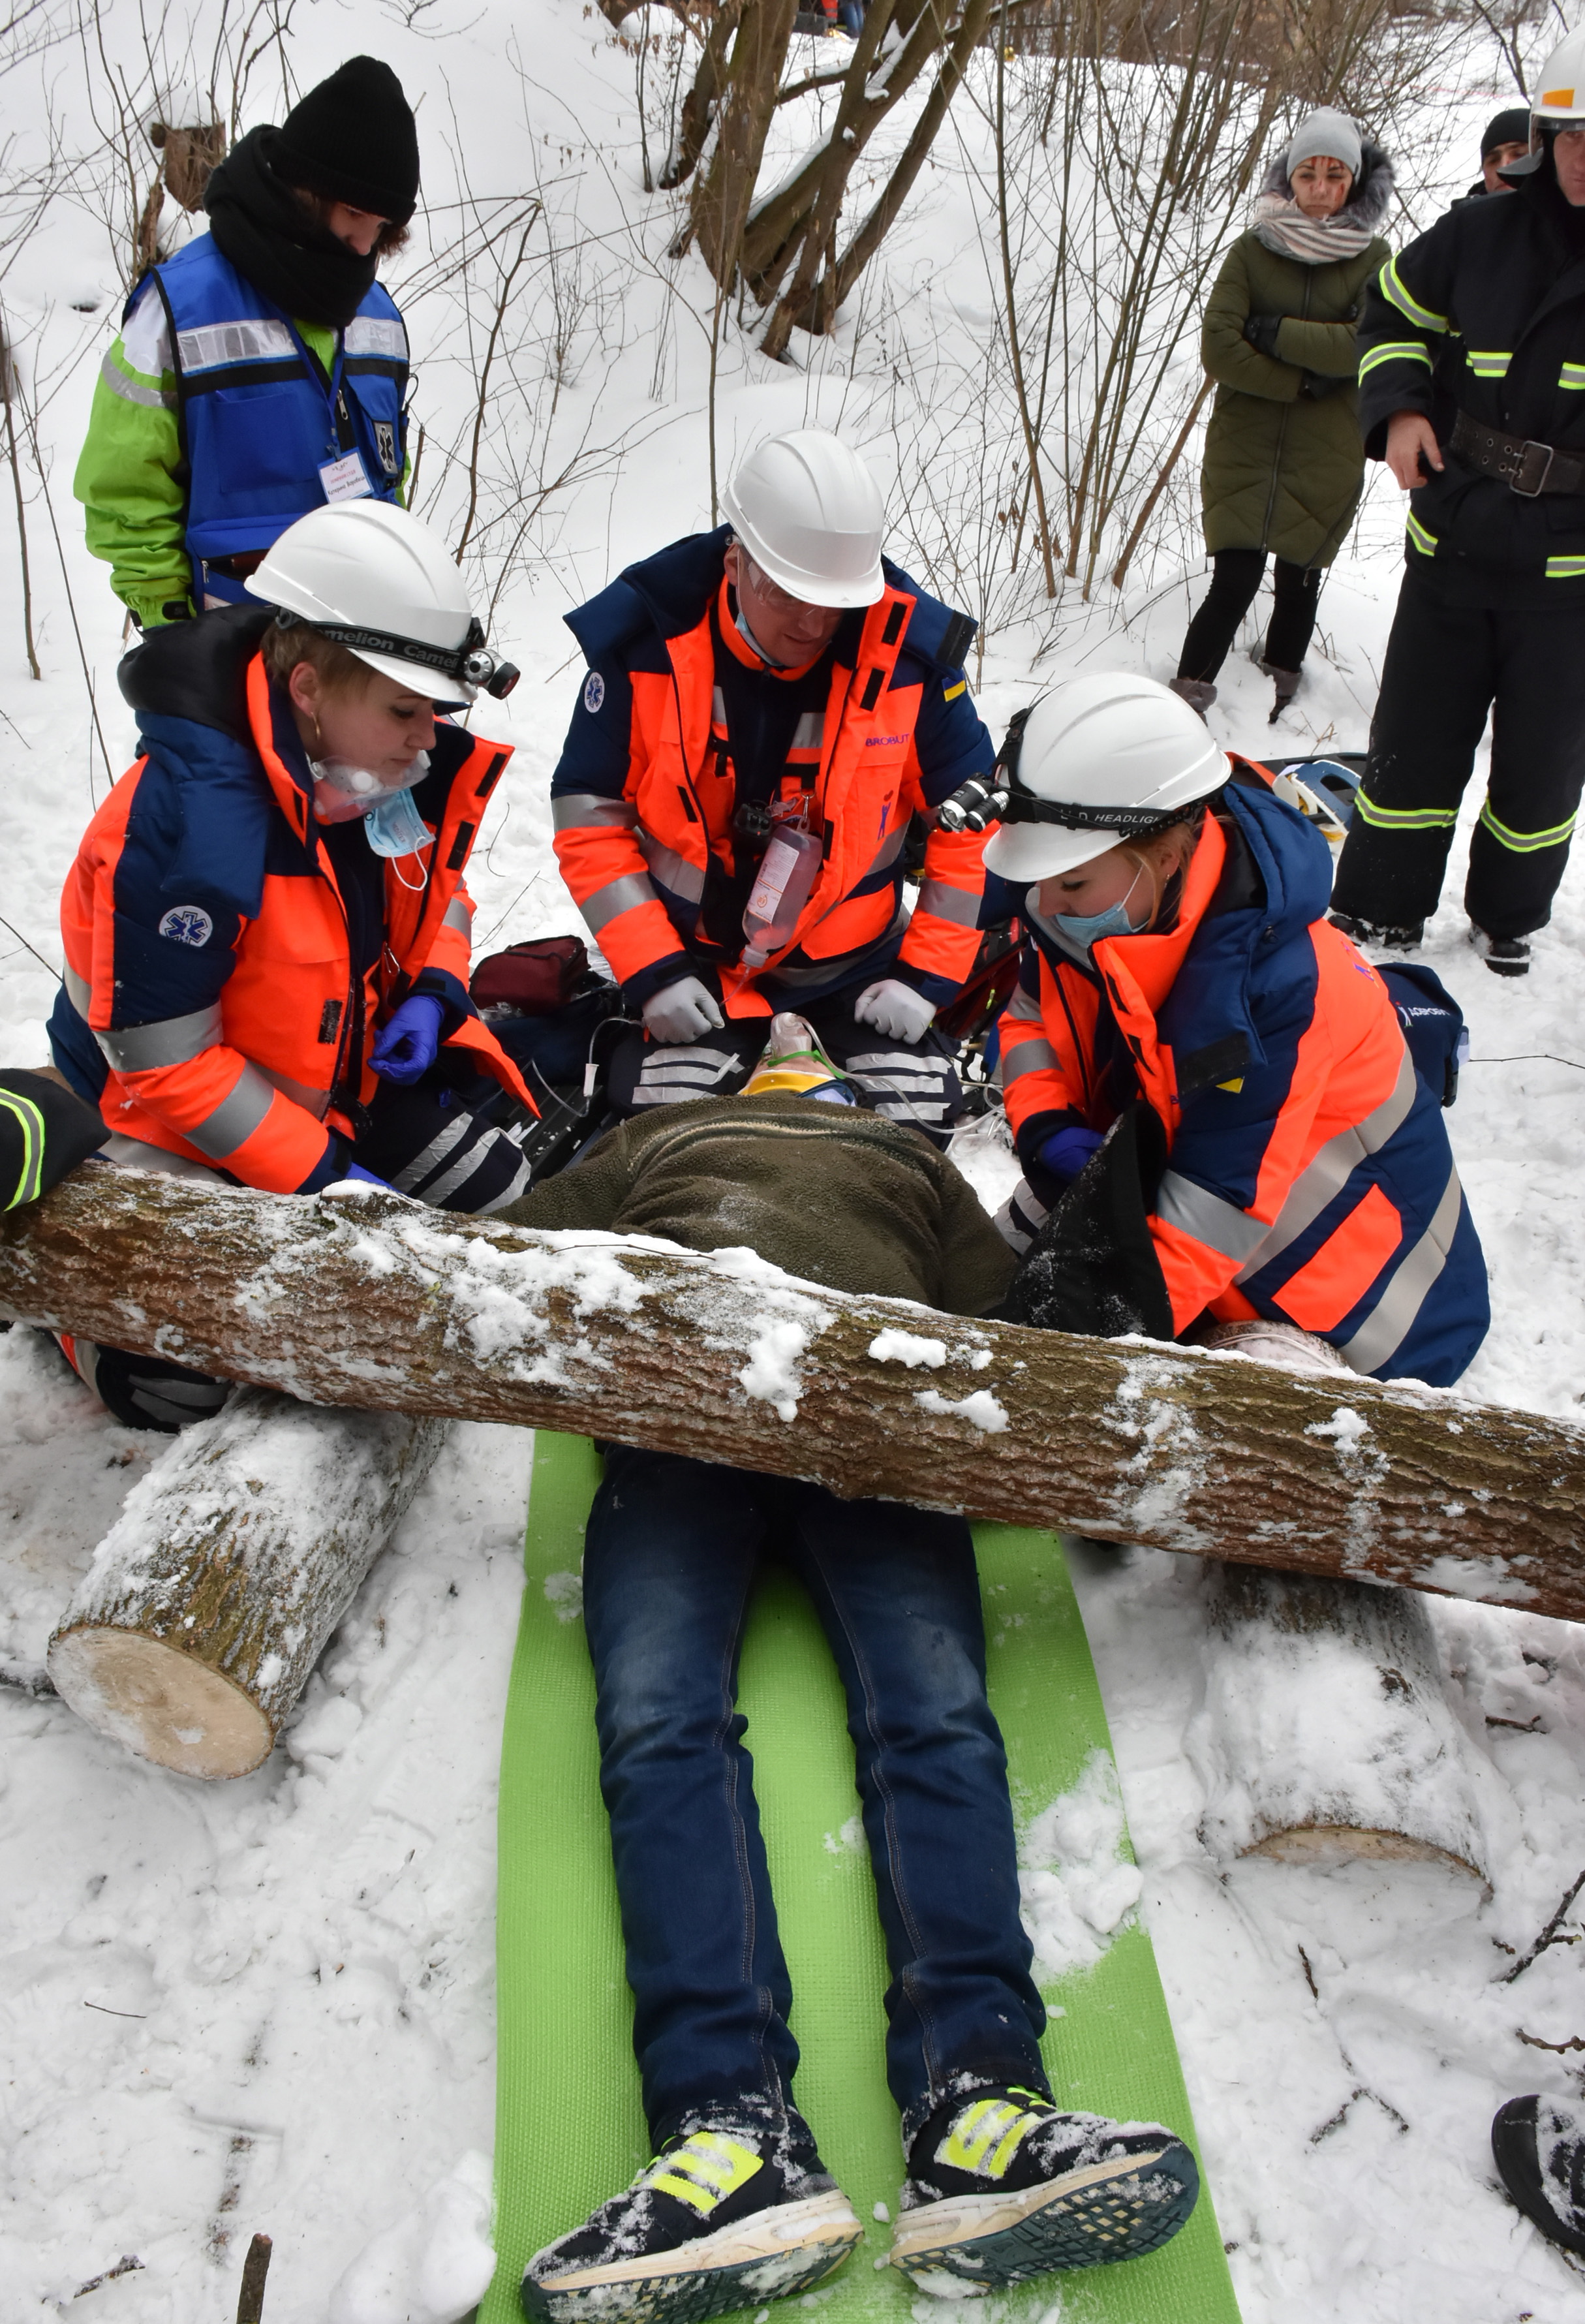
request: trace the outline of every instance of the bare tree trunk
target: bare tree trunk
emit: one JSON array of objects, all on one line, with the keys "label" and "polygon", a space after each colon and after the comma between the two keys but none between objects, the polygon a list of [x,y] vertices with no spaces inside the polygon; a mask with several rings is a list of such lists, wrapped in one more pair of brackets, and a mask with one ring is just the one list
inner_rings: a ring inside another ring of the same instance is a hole
[{"label": "bare tree trunk", "polygon": [[714,279],[723,290],[731,289],[736,272],[746,223],[797,12],[797,0],[742,0],[720,106],[717,143],[707,171],[696,182],[691,209],[692,226]]},{"label": "bare tree trunk", "polygon": [[1568,1422],[1473,1405],[1450,1393],[1335,1375],[1301,1377],[1259,1362],[939,1315],[906,1302],[797,1285],[730,1254],[668,1253],[593,1235],[586,1244],[488,1221],[456,1221],[395,1197],[268,1196],[128,1171],[88,1163],[37,1205],[0,1220],[0,1313],[330,1404],[545,1425],[814,1480],[847,1498],[871,1497],[1294,1571],[1364,1577],[1585,1619],[1585,1430]]},{"label": "bare tree trunk", "polygon": [[1301,1864],[1412,1858],[1446,1862],[1484,1881],[1489,1875],[1474,1752],[1446,1694],[1424,1602],[1402,1591],[1222,1563],[1212,1570],[1211,1615],[1214,1633],[1207,1701],[1190,1735],[1189,1750],[1207,1783],[1208,1800],[1201,1833],[1219,1858],[1254,1854]]},{"label": "bare tree trunk", "polygon": [[244,1388],[218,1415],[181,1433],[134,1489],[50,1642],[47,1668],[58,1692],[89,1724],[145,1757],[185,1774],[211,1779],[243,1775],[261,1763],[362,1581],[429,1471],[446,1434],[445,1423],[401,1415],[328,1410],[268,1391]]},{"label": "bare tree trunk", "polygon": [[[680,108],[676,142],[660,171],[659,187],[669,189],[686,182],[697,165],[715,116],[726,51],[739,19],[741,0],[724,0],[710,28],[693,81]],[[612,5],[622,5],[622,0],[612,0]]]}]

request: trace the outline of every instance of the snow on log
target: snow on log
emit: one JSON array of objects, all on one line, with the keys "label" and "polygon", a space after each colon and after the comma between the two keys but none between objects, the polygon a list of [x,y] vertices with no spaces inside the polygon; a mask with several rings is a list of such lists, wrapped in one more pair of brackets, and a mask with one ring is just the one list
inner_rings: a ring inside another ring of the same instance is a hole
[{"label": "snow on log", "polygon": [[91,1163],[32,1207],[0,1221],[0,1312],[286,1391],[306,1401],[551,1426],[818,1481],[845,1498],[871,1496],[1286,1570],[1360,1576],[1585,1619],[1585,1430],[1562,1420],[1472,1405],[1457,1395],[1327,1374],[1304,1376],[1215,1351],[1058,1334],[939,1314],[905,1301],[845,1295],[795,1281],[744,1250],[699,1254],[641,1238],[519,1229],[439,1213],[391,1194],[273,1197]]},{"label": "snow on log", "polygon": [[429,1471],[446,1433],[445,1423],[405,1415],[329,1410],[262,1389],[242,1389],[219,1414],[180,1433],[131,1493],[50,1642],[47,1668],[58,1692],[88,1723],[156,1763],[205,1779],[243,1775],[262,1763],[334,1628]]},{"label": "snow on log", "polygon": [[1212,1629],[1206,1701],[1191,1731],[1187,1748],[1208,1790],[1201,1836],[1220,1859],[1252,1854],[1292,1862],[1333,1864],[1364,1858],[1439,1860],[1487,1881],[1489,1856],[1480,1803],[1482,1780],[1496,1780],[1472,1746],[1447,1697],[1425,1605],[1405,1591],[1223,1563],[1211,1569],[1209,1609]]}]

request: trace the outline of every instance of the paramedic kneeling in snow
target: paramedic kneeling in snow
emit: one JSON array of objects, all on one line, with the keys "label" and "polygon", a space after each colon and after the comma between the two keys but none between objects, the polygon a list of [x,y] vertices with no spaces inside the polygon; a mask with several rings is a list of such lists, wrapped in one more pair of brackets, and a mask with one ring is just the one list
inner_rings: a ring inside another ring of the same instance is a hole
[{"label": "paramedic kneeling in snow", "polygon": [[[1133,1325],[1161,1338],[1261,1317],[1315,1335],[1358,1373],[1449,1384],[1464,1371],[1489,1325],[1486,1270],[1433,1091],[1416,1074],[1387,985],[1326,915],[1331,866],[1323,834],[1254,766],[1227,761],[1189,707],[1155,681],[1115,673],[1067,680],[1015,721],[1003,752],[1004,821],[986,849],[986,869],[1018,888],[1033,943],[1000,1031],[1007,1110],[1026,1176],[998,1221],[1019,1251],[1061,1230],[1064,1194],[1122,1118],[1141,1157],[1133,1249],[1117,1253],[1140,1291]],[[1018,1319],[1102,1331],[1106,1324],[1014,1296]],[[1074,1196],[1093,1208],[1092,1179]]]},{"label": "paramedic kneeling in snow", "polygon": [[[792,1999],[734,1695],[745,1611],[763,1558],[787,1561],[812,1596],[843,1680],[889,1966],[887,2074],[900,2113],[908,2175],[890,2257],[901,2270],[966,2297],[1042,2273],[1136,2256],[1166,2242],[1190,2215],[1199,2181],[1191,2153],[1166,2128],[1057,2110],[1037,2046],[1046,2016],[1030,1974],[1003,1746],[986,1693],[982,1620],[971,1534],[963,1518],[878,1500],[846,1502],[813,1484],[613,1445],[586,1530],[582,1596],[645,2106],[657,2160],[530,2263],[521,2293],[533,2318],[687,2324],[818,2283],[853,2250],[862,2230],[793,2101]],[[1014,1262],[969,1187],[919,1131],[857,1109],[800,1019],[776,1019],[761,1065],[742,1095],[652,1111],[612,1131],[590,1155],[502,1213],[517,1224],[654,1234],[705,1250],[740,1244],[813,1281],[983,1314],[1004,1292]]]},{"label": "paramedic kneeling in snow", "polygon": [[[483,811],[511,753],[435,715],[512,678],[484,651],[460,574],[442,542],[404,511],[366,499],[318,510],[284,532],[248,586],[256,600],[157,632],[122,663],[122,687],[139,717],[141,755],[89,825],[61,899],[66,976],[49,1028],[57,1068],[105,1117],[111,1160],[181,1174],[213,1170],[241,1186],[308,1194],[349,1176],[383,1181],[441,1209],[493,1211],[527,1185],[528,1166],[495,1119],[505,1106],[531,1109],[524,1085],[468,999],[470,902],[461,877]],[[143,1427],[195,1416],[193,1395],[116,1397],[111,1366],[73,1357],[122,1419]],[[161,1368],[136,1358],[141,1380]]]},{"label": "paramedic kneeling in snow", "polygon": [[623,1112],[741,1087],[777,1009],[799,1009],[881,1112],[941,1135],[962,1102],[950,1050],[931,1021],[958,991],[978,953],[983,835],[931,828],[913,918],[903,908],[904,851],[911,816],[935,808],[970,778],[988,775],[994,753],[960,668],[976,624],[936,602],[880,556],[885,510],[865,464],[834,435],[808,429],[765,443],[744,462],[723,498],[731,525],[680,541],[630,569],[567,620],[590,665],[552,788],[558,857],[567,886],[645,1028],[614,1055],[610,1091]]}]

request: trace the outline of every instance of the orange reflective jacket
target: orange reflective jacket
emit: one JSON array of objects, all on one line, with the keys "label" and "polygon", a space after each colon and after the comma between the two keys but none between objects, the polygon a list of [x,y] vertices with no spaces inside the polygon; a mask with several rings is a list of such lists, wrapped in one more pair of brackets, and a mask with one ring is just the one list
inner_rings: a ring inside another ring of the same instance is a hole
[{"label": "orange reflective jacket", "polygon": [[[775,768],[734,767],[716,653],[723,650],[766,687],[805,680],[806,673],[768,671],[740,637],[723,576],[726,530],[687,540],[635,567],[568,620],[591,665],[553,786],[557,853],[568,887],[631,1002],[703,965],[716,970],[729,1012],[753,1015],[813,1000],[858,979],[895,973],[939,1005],[956,993],[978,951],[984,835],[929,831],[919,897],[910,919],[901,901],[908,825],[994,762],[990,737],[972,708],[960,663],[974,629],[889,565],[880,602],[845,619],[832,647],[823,697],[798,716],[789,747]],[[741,899],[723,904],[739,871],[732,819],[745,785],[773,807],[806,801],[810,827],[824,836],[825,860],[790,943],[759,973],[742,975]]]},{"label": "orange reflective jacket", "polygon": [[1442,1124],[1440,1096],[1416,1077],[1393,1001],[1379,976],[1323,915],[1330,890],[1329,850],[1319,834],[1246,768],[1205,821],[1170,930],[1097,940],[1084,963],[1067,953],[1030,890],[1025,907],[1036,936],[1020,987],[1000,1022],[1005,1105],[1037,1207],[1056,1201],[1059,1188],[1042,1180],[1041,1147],[1056,1130],[1079,1124],[1103,1132],[1135,1097],[1145,1098],[1165,1128],[1170,1157],[1147,1222],[1179,1333],[1199,1316],[1282,1318],[1332,1342],[1357,1371],[1448,1382],[1465,1369],[1489,1323],[1485,1267]]},{"label": "orange reflective jacket", "polygon": [[[484,808],[511,752],[440,723],[429,772],[411,796],[435,835],[431,847],[383,863],[384,941],[374,966],[355,981],[346,909],[312,804],[312,781],[289,707],[255,650],[239,671],[242,705],[226,704],[228,726],[138,706],[144,752],[90,823],[61,897],[65,985],[56,1020],[88,1029],[103,1061],[99,1106],[110,1130],[221,1168],[243,1184],[278,1193],[309,1189],[338,1175],[357,1115],[379,1086],[367,1060],[377,1028],[412,991],[431,991],[443,1004],[446,1041],[529,1104],[523,1082],[467,999],[471,904],[461,877]],[[163,662],[215,650],[209,623],[231,624],[246,645],[261,625],[255,610],[238,607],[159,634]]]}]

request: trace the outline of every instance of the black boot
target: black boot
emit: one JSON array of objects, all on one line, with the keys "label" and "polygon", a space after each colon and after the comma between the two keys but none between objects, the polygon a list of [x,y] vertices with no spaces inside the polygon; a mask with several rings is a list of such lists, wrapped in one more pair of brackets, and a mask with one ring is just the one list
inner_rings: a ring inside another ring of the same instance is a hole
[{"label": "black boot", "polygon": [[1491,2132],[1493,2156],[1504,2186],[1516,2207],[1546,2237],[1575,2255],[1585,2259],[1585,2117],[1565,2101],[1529,2095],[1507,2101],[1495,2116]]},{"label": "black boot", "polygon": [[1531,946],[1528,937],[1501,937],[1491,936],[1471,923],[1468,939],[1491,972],[1506,977],[1518,977],[1527,973],[1531,959]]}]

